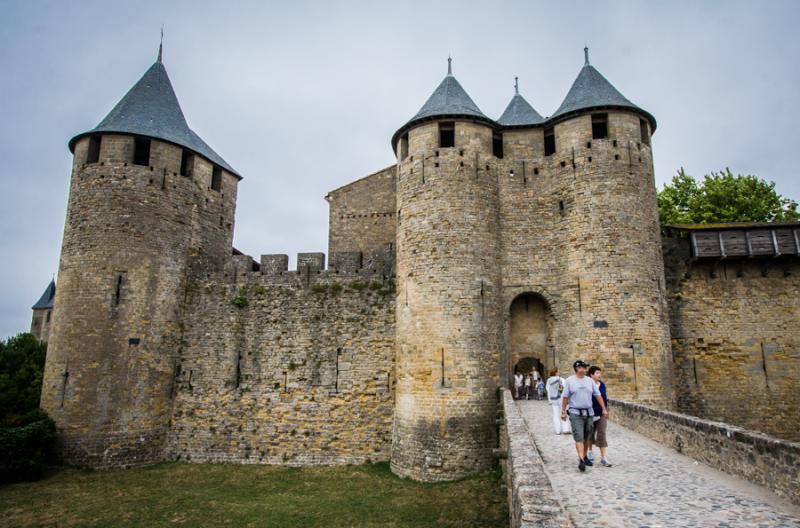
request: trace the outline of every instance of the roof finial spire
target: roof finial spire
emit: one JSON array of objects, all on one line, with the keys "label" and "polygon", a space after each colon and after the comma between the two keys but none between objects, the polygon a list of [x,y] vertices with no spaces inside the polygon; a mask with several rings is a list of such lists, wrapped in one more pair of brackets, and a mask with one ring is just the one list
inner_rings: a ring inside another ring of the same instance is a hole
[{"label": "roof finial spire", "polygon": [[585,45],[584,49],[585,59],[585,65],[589,65],[590,64],[589,59],[589,50],[588,45]]},{"label": "roof finial spire", "polygon": [[518,77],[515,77],[515,85],[514,83],[515,90],[515,94],[518,95],[519,93]]},{"label": "roof finial spire", "polygon": [[162,62],[163,48],[163,36],[164,32],[163,30],[163,26],[162,24],[161,31],[161,35],[159,49],[157,62],[161,63]]},{"label": "roof finial spire", "polygon": [[452,59],[449,55],[448,58],[448,70],[447,74],[450,75],[452,75]]}]

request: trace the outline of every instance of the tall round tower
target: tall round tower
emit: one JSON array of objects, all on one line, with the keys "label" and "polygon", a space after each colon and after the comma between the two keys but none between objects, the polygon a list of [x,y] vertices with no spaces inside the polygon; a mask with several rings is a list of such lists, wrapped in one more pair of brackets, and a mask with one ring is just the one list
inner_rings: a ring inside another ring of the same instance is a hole
[{"label": "tall round tower", "polygon": [[493,465],[491,450],[496,446],[495,416],[500,375],[500,268],[499,264],[497,180],[493,150],[495,125],[477,107],[452,74],[449,66],[447,75],[418,113],[394,135],[392,142],[398,161],[397,199],[398,215],[397,240],[397,378],[391,462],[393,472],[422,481],[449,480],[483,470]]},{"label": "tall round tower", "polygon": [[587,358],[603,367],[606,378],[613,380],[615,396],[667,407],[672,406],[670,344],[659,221],[650,137],[657,124],[654,117],[629,101],[590,64],[586,48],[584,65],[560,107],[549,119],[545,137],[549,136],[553,149],[551,170],[561,171],[565,181],[569,181],[569,203],[563,207],[567,222],[565,274],[577,290],[578,325],[574,329],[573,355]]},{"label": "tall round tower", "polygon": [[56,296],[40,405],[55,419],[59,434],[59,450],[65,462],[96,467],[113,467],[160,460],[170,416],[173,384],[181,342],[183,302],[188,275],[199,270],[214,269],[230,254],[238,174],[188,127],[160,57],[96,128],[73,138],[69,144],[74,156]]}]

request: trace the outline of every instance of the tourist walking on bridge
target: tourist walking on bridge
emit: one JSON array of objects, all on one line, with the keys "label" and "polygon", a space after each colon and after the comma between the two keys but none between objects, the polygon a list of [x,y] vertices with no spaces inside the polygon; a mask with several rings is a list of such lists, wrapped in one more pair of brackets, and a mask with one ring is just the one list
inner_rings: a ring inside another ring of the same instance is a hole
[{"label": "tourist walking on bridge", "polygon": [[[607,427],[608,417],[604,416],[597,400],[593,401],[594,419],[593,433],[587,441],[587,458],[594,463],[593,450],[593,444],[600,448],[601,458],[601,465],[605,467],[610,467],[613,465],[608,462],[606,455],[606,450],[608,446],[607,439]],[[600,367],[593,365],[588,370],[587,374],[593,381],[597,387],[605,404],[606,410],[608,409],[608,401],[606,387],[605,383],[601,379],[602,375]]]},{"label": "tourist walking on bridge", "polygon": [[568,434],[571,432],[569,422],[561,420],[561,404],[563,387],[565,380],[559,376],[559,369],[556,367],[550,371],[546,384],[547,397],[552,409],[552,421],[555,434]]},{"label": "tourist walking on bridge", "polygon": [[593,430],[593,419],[594,413],[592,400],[595,399],[601,407],[602,416],[607,417],[608,413],[600,392],[592,379],[586,376],[588,364],[580,359],[573,363],[575,374],[565,381],[562,397],[562,410],[561,417],[562,421],[566,421],[568,415],[571,424],[573,437],[579,459],[579,471],[584,472],[587,465],[592,467],[593,463],[587,458],[586,446]]}]

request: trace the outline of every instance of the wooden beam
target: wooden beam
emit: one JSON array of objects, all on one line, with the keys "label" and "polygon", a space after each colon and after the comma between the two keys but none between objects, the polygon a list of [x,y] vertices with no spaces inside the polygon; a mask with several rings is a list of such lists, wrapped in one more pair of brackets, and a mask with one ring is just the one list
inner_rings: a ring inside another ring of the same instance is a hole
[{"label": "wooden beam", "polygon": [[777,240],[775,229],[773,228],[774,229],[770,229],[771,236],[773,249],[773,255],[776,257],[780,256],[781,254]]},{"label": "wooden beam", "polygon": [[722,231],[718,231],[718,237],[720,253],[720,259],[724,259],[726,258],[726,254],[724,246],[724,243],[722,235]]},{"label": "wooden beam", "polygon": [[745,233],[747,246],[748,258],[752,258],[753,254],[752,251],[752,247],[749,230],[745,230]]},{"label": "wooden beam", "polygon": [[795,254],[799,256],[800,256],[800,236],[798,233],[798,229],[793,229],[794,240],[795,244]]},{"label": "wooden beam", "polygon": [[[698,258],[698,250],[696,236],[694,231],[693,230],[690,234],[691,243],[692,255],[694,258]],[[795,231],[795,237],[797,237],[797,233]]]}]

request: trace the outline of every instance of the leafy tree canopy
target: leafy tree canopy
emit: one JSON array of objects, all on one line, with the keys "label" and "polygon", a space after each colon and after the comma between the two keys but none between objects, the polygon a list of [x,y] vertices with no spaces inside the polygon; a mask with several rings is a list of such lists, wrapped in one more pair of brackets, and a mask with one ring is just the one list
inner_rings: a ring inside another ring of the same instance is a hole
[{"label": "leafy tree canopy", "polygon": [[800,220],[797,202],[782,196],[776,191],[774,182],[768,182],[753,175],[734,174],[727,168],[719,173],[713,172],[707,175],[699,182],[689,175],[681,168],[671,181],[658,194],[658,205],[662,224],[704,223],[749,222],[788,222]]},{"label": "leafy tree canopy", "polygon": [[39,408],[41,390],[46,350],[46,344],[41,342],[30,333],[22,333],[5,341],[0,340],[0,427],[14,427],[24,425],[40,419],[45,415]]}]

